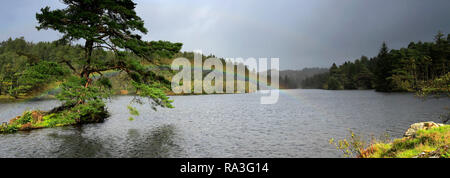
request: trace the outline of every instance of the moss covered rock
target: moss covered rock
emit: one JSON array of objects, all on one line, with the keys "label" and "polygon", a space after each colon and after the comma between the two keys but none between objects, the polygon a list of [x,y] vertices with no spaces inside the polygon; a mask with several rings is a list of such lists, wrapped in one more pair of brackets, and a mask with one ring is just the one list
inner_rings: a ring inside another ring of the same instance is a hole
[{"label": "moss covered rock", "polygon": [[428,130],[432,128],[443,126],[443,124],[439,124],[432,121],[427,121],[429,122],[424,122],[416,123],[412,124],[407,130],[404,135],[404,137],[415,137],[417,131],[422,130]]}]

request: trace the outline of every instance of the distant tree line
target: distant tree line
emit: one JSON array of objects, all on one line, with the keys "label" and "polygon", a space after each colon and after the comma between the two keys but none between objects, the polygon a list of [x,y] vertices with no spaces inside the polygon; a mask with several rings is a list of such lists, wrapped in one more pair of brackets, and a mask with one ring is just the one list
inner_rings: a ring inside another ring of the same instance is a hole
[{"label": "distant tree line", "polygon": [[279,85],[281,89],[294,89],[301,88],[301,82],[307,78],[312,77],[312,76],[328,72],[328,69],[324,68],[305,68],[301,70],[285,70],[279,71]]},{"label": "distant tree line", "polygon": [[[302,82],[302,88],[311,88],[335,90],[348,89],[375,89],[382,92],[403,91],[415,91],[419,90],[428,83],[437,79],[449,73],[450,65],[450,34],[445,38],[443,33],[439,32],[435,37],[434,42],[411,42],[408,47],[397,50],[393,49],[389,50],[385,42],[383,43],[377,56],[370,58],[363,56],[353,62],[346,62],[338,67],[334,62],[327,73],[319,74],[306,79]],[[444,81],[444,85],[448,90],[449,81]]]}]

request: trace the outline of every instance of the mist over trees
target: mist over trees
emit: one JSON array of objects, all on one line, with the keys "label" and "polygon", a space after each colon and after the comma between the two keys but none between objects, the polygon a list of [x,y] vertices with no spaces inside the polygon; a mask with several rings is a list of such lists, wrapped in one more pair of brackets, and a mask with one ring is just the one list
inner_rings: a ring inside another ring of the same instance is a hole
[{"label": "mist over trees", "polygon": [[321,68],[305,68],[301,70],[283,70],[279,72],[280,79],[279,80],[280,84],[280,88],[285,89],[294,89],[303,87],[301,85],[302,81],[308,78],[318,74],[326,73],[329,69]]}]

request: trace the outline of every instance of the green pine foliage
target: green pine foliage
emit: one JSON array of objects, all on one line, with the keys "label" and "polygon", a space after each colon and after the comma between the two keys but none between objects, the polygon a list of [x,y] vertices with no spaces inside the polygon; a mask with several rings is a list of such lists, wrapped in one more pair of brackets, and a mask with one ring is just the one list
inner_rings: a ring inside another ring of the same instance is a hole
[{"label": "green pine foliage", "polygon": [[[430,81],[436,80],[450,72],[450,34],[446,39],[440,31],[435,37],[435,42],[411,42],[407,47],[396,50],[397,49],[390,50],[384,42],[382,45],[378,55],[369,59],[364,56],[352,62],[346,62],[339,66],[333,64],[328,74],[321,74],[308,78],[301,83],[304,88],[315,88],[336,90],[337,89],[376,89],[377,91],[388,92],[419,91],[422,86]],[[446,83],[447,88],[448,90],[448,83]]]}]

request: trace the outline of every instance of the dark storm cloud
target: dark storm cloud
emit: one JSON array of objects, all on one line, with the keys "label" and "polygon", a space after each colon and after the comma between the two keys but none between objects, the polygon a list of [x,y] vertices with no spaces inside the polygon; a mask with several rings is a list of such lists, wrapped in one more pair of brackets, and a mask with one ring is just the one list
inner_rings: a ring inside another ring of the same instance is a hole
[{"label": "dark storm cloud", "polygon": [[[406,45],[411,41],[430,41],[439,29],[445,33],[450,33],[450,1],[446,0],[313,0],[278,1],[258,0],[224,0],[220,1],[202,0],[137,0],[138,5],[137,12],[145,21],[150,33],[143,38],[147,40],[166,40],[184,42],[184,51],[201,50],[206,54],[212,53],[222,57],[279,57],[281,69],[297,69],[316,66],[329,67],[332,62],[341,63],[347,60],[353,60],[361,55],[374,56],[382,42],[386,41],[391,48],[398,48]],[[27,40],[38,41],[48,41],[56,39],[60,36],[54,32],[43,31],[37,32],[34,27],[36,25],[35,14],[42,6],[63,7],[58,1],[49,1],[24,0],[3,2],[0,8],[0,39],[4,40],[11,36],[15,37],[24,36]]]}]

